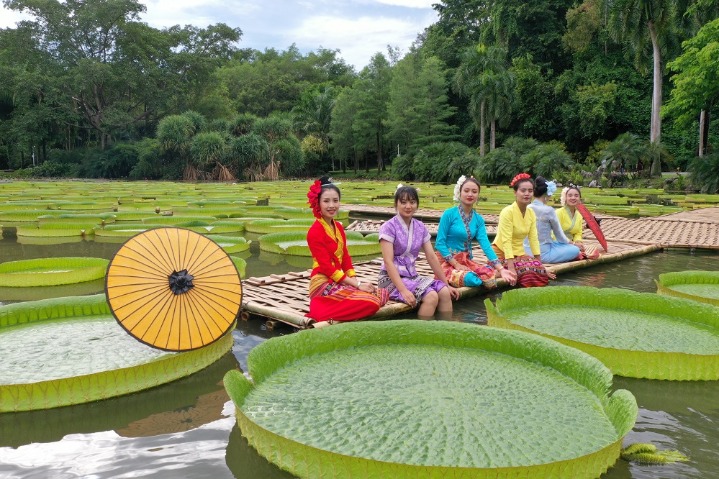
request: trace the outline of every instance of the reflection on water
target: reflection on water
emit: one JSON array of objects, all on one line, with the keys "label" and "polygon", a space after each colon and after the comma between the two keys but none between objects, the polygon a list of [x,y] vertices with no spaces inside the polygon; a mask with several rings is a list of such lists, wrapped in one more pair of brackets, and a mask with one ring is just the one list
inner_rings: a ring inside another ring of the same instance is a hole
[{"label": "reflection on water", "polygon": [[[196,478],[288,479],[293,477],[269,463],[248,446],[235,424],[231,406],[220,381],[226,371],[238,367],[247,371],[247,355],[253,347],[271,337],[294,333],[290,327],[279,325],[273,330],[266,328],[263,320],[240,321],[233,335],[235,340],[232,352],[208,368],[182,380],[139,393],[88,404],[43,411],[0,414],[0,478],[123,478],[149,476],[156,478]],[[661,448],[678,449],[692,458],[688,463],[663,466],[640,466],[620,461],[602,477],[606,479],[713,478],[719,470],[719,382],[673,382],[630,379],[615,377],[615,387],[629,389],[638,399],[640,414],[636,426],[626,439],[626,443],[651,441]],[[654,281],[659,273],[692,269],[719,270],[719,254],[670,251],[566,274],[553,283],[560,285],[588,285],[598,287],[621,287],[644,292],[656,292]],[[94,256],[110,259],[121,244],[83,241],[56,247],[18,243],[13,237],[0,240],[0,261],[58,256]],[[254,237],[247,260],[247,276],[279,274],[309,267],[308,259],[287,259],[280,255],[260,254],[259,242]],[[483,301],[502,293],[489,293],[466,299],[456,304],[451,320],[484,324],[487,319]],[[5,288],[0,288],[0,302],[15,300],[1,295]]]}]

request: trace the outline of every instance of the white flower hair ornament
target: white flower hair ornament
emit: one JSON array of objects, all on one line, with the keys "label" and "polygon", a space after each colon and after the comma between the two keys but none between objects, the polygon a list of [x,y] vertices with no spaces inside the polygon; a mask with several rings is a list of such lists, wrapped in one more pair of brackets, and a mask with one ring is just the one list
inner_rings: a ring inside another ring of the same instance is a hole
[{"label": "white flower hair ornament", "polygon": [[404,185],[401,183],[399,183],[396,188],[396,190],[403,187]]},{"label": "white flower hair ornament", "polygon": [[561,192],[560,199],[560,204],[563,206],[567,205],[566,204],[566,200],[567,192],[568,192],[570,188],[568,187],[564,187]]},{"label": "white flower hair ornament", "polygon": [[557,186],[555,182],[553,181],[548,181],[547,183],[546,181],[547,190],[547,194],[548,196],[552,196],[557,190]]},{"label": "white flower hair ornament", "polygon": [[466,182],[467,179],[465,175],[461,175],[463,176],[460,176],[455,185],[454,190],[453,200],[456,202],[460,202],[460,193],[462,185]]}]

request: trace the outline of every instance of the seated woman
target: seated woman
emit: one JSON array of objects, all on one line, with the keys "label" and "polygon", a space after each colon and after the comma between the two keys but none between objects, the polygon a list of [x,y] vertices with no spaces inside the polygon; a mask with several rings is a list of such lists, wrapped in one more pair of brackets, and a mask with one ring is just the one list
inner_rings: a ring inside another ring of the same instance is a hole
[{"label": "seated woman", "polygon": [[585,247],[582,242],[583,228],[583,219],[576,207],[581,201],[581,192],[578,186],[570,184],[571,185],[562,189],[560,200],[562,207],[556,210],[558,219],[563,231],[570,239],[573,244],[578,247],[580,251],[580,255],[579,259],[597,259],[599,256],[599,250],[593,247]]},{"label": "seated woman", "polygon": [[[479,197],[480,185],[478,180],[473,177],[468,178],[463,175],[458,180],[455,186],[454,199],[460,205],[448,209],[441,215],[435,245],[440,264],[450,285],[456,287],[477,287],[483,284],[488,288],[496,287],[496,273],[510,283],[516,279],[515,275],[503,267],[492,248],[487,236],[485,224],[483,217],[474,211],[474,206]],[[473,261],[472,241],[477,241],[492,266],[481,265]]]},{"label": "seated woman", "polygon": [[[537,232],[542,261],[546,263],[557,263],[568,262],[580,258],[580,251],[578,247],[570,243],[563,231],[554,209],[546,204],[548,199],[557,189],[556,184],[552,181],[547,182],[543,177],[539,176],[535,179],[534,200],[528,207],[535,213],[536,218]],[[528,244],[525,240],[524,247],[527,254],[532,254]]]},{"label": "seated woman", "polygon": [[[516,281],[510,281],[511,285],[517,284],[526,287],[547,285],[549,280],[557,277],[552,273],[547,272],[541,261],[540,248],[537,234],[536,217],[533,211],[527,206],[533,201],[534,183],[529,174],[521,173],[514,177],[510,185],[514,189],[516,201],[503,209],[500,213],[497,234],[492,244],[494,250],[510,271],[516,274]],[[532,255],[525,254],[523,242],[528,239]]]},{"label": "seated woman", "polygon": [[[400,185],[395,192],[394,199],[397,215],[383,224],[378,233],[384,261],[379,274],[378,286],[387,289],[392,300],[403,302],[413,307],[420,305],[417,313],[419,317],[431,317],[437,311],[445,315],[452,312],[452,298],[458,299],[460,292],[447,284],[447,280],[434,253],[429,232],[424,224],[414,217],[419,204],[418,191],[413,187]],[[420,250],[424,252],[430,266],[438,279],[417,275],[416,264]]]},{"label": "seated woman", "polygon": [[340,222],[334,220],[340,206],[340,190],[329,178],[324,177],[313,183],[307,195],[316,220],[307,232],[307,242],[313,258],[313,266],[309,288],[310,303],[309,312],[306,316],[316,321],[315,327],[325,322],[357,320],[374,314],[388,301],[388,292],[369,283],[362,283],[356,278],[351,258],[348,252],[345,232]]}]

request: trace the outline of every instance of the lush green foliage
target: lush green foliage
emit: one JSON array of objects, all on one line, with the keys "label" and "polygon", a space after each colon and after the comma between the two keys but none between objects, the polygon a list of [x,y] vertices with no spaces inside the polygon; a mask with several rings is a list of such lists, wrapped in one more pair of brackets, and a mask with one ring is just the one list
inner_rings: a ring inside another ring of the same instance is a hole
[{"label": "lush green foliage", "polygon": [[[0,169],[26,169],[15,176],[215,180],[259,180],[320,174],[332,170],[381,170],[394,161],[393,176],[403,179],[417,177],[409,166],[420,151],[433,144],[460,141],[484,156],[509,145],[510,137],[531,138],[546,146],[521,161],[502,152],[478,166],[486,178],[504,179],[524,169],[557,177],[591,178],[597,165],[594,145],[629,134],[653,144],[641,161],[624,159],[642,173],[687,166],[697,153],[697,114],[704,110],[707,120],[701,133],[706,154],[717,141],[716,34],[719,2],[708,0],[675,3],[664,0],[588,0],[582,4],[569,0],[537,0],[528,5],[506,0],[487,3],[445,0],[433,5],[439,16],[404,56],[395,47],[373,55],[363,69],[356,73],[335,50],[321,48],[303,55],[294,45],[284,51],[240,49],[241,30],[223,24],[155,29],[138,20],[146,7],[135,0],[118,0],[109,5],[81,2],[9,0],[6,7],[27,13],[27,21],[0,31]],[[666,114],[675,121],[659,123],[663,85],[669,73],[661,69],[665,63],[675,75]],[[697,188],[710,189],[715,170],[693,176]],[[461,160],[452,174],[469,166]]]}]

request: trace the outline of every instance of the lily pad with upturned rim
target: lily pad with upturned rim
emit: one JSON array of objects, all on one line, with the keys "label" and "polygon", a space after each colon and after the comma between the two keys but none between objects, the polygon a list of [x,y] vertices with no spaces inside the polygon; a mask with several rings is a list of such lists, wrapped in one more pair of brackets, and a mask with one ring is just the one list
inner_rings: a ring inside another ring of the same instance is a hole
[{"label": "lily pad with upturned rim", "polygon": [[639,293],[617,288],[565,287],[554,287],[507,291],[493,306],[489,299],[485,300],[489,325],[535,333],[555,340],[584,351],[598,358],[617,375],[640,378],[674,380],[719,380],[719,308],[679,298],[672,298],[649,293]]},{"label": "lily pad with upturned rim", "polygon": [[0,263],[0,285],[7,287],[31,287],[64,285],[85,282],[103,278],[109,261],[102,258],[80,257],[57,257],[53,258],[41,258]]},{"label": "lily pad with upturned rim", "polygon": [[[159,352],[132,339],[116,322],[112,316],[104,293],[92,296],[65,297],[0,306],[0,349],[6,350],[2,345],[4,341],[19,334],[32,335],[36,325],[43,328],[50,344],[45,348],[32,347],[35,354],[45,353],[43,364],[28,362],[23,354],[23,345],[13,338],[13,351],[19,354],[16,362],[24,373],[39,374],[42,380],[4,381],[0,386],[0,413],[44,409],[89,402],[143,390],[187,376],[210,365],[231,349],[233,342],[232,334],[228,333],[219,340],[203,348],[181,353]],[[91,360],[83,349],[82,338],[71,331],[84,331],[91,323],[100,326],[106,332],[112,329],[116,331],[105,339],[105,344],[101,338],[95,341],[100,349],[99,360],[103,352],[113,350],[116,356],[123,359],[125,367],[118,367]],[[72,374],[73,364],[61,361],[62,357],[74,355],[79,359],[78,365],[84,368],[83,375]],[[13,359],[6,355],[3,373],[15,376],[8,368]],[[137,356],[132,356],[123,345],[136,345]],[[54,363],[64,371],[52,371]]]},{"label": "lily pad with upturned rim", "polygon": [[658,293],[665,295],[678,297],[706,303],[719,307],[719,272],[715,271],[683,271],[681,272],[673,272],[660,274],[657,283]]},{"label": "lily pad with upturned rim", "polygon": [[[272,233],[264,235],[259,238],[260,245],[260,249],[267,252],[274,253],[298,256],[305,256],[310,257],[311,253],[308,246],[306,238],[306,231],[299,231],[295,232],[286,232]],[[364,236],[359,232],[346,231],[348,253],[353,257],[362,256],[377,255],[381,253],[381,249],[378,238],[378,234],[375,233]]]},{"label": "lily pad with upturned rim", "polygon": [[300,477],[485,478],[543,477],[596,478],[617,460],[622,438],[633,426],[638,411],[633,395],[623,389],[609,395],[612,373],[594,358],[558,343],[523,333],[459,323],[400,320],[388,322],[365,322],[302,332],[266,341],[251,351],[248,360],[251,382],[237,370],[226,373],[224,384],[235,404],[238,424],[248,442],[270,461]]}]

